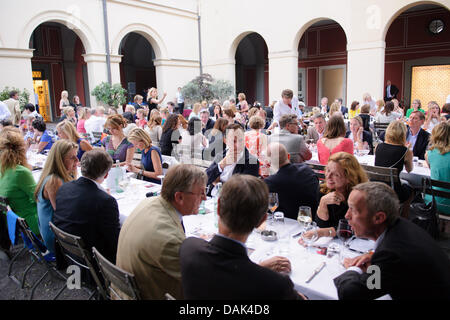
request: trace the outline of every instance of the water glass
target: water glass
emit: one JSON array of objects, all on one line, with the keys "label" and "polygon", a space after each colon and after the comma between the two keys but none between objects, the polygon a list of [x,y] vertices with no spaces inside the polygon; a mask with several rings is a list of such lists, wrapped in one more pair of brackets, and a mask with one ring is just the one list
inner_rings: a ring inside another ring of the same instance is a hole
[{"label": "water glass", "polygon": [[312,222],[312,219],[311,208],[307,206],[300,206],[299,208],[297,220],[301,226],[305,228],[307,226]]}]

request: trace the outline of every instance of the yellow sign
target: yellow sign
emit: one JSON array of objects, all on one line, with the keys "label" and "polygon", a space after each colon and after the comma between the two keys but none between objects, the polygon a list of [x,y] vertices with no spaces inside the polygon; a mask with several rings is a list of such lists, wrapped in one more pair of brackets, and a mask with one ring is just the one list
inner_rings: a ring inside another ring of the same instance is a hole
[{"label": "yellow sign", "polygon": [[42,72],[40,71],[32,71],[32,77],[35,78],[42,78]]}]

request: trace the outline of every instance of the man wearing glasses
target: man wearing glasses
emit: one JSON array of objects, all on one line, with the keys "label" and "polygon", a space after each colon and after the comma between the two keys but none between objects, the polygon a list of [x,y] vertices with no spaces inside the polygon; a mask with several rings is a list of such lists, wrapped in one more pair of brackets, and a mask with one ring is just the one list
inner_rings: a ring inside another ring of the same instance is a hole
[{"label": "man wearing glasses", "polygon": [[306,145],[304,140],[302,136],[298,134],[298,125],[297,116],[292,114],[288,114],[282,116],[279,121],[280,127],[281,129],[279,133],[269,136],[269,143],[275,142],[283,144],[286,148],[291,157],[291,163],[301,163],[312,158],[312,154]]},{"label": "man wearing glasses", "polygon": [[135,275],[143,299],[164,299],[164,294],[168,293],[177,299],[183,298],[181,284],[181,274],[179,258],[179,249],[185,238],[185,234],[183,222],[183,216],[197,214],[202,201],[206,199],[206,174],[200,169],[192,165],[182,164],[170,168],[165,177],[160,196],[148,198],[142,201],[125,221],[120,232],[117,254],[117,266]]}]

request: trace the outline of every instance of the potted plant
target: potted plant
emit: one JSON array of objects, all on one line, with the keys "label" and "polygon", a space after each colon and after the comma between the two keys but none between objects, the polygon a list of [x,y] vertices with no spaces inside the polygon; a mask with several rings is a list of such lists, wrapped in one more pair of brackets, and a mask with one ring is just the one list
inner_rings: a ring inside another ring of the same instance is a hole
[{"label": "potted plant", "polygon": [[106,82],[102,82],[102,83],[98,85],[92,90],[91,94],[96,97],[97,101],[101,102],[105,104],[109,107],[115,108],[116,110],[126,102],[126,95],[127,91],[118,83],[112,85]]}]

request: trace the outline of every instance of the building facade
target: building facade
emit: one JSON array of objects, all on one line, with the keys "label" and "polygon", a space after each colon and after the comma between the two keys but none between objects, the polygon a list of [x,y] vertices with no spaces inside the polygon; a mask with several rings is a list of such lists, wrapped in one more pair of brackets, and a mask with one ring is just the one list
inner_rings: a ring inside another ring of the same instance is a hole
[{"label": "building facade", "polygon": [[[310,106],[318,105],[321,97],[342,98],[347,106],[354,100],[361,101],[363,93],[369,92],[374,99],[383,98],[387,79],[392,81],[400,90],[399,97],[409,106],[412,93],[419,92],[416,84],[422,73],[414,67],[438,67],[433,79],[439,78],[439,90],[450,94],[449,80],[443,79],[450,71],[445,68],[450,65],[450,0],[435,1],[385,0],[318,0],[314,2],[290,0],[197,0],[84,0],[74,1],[68,0],[37,2],[18,0],[1,3],[0,15],[0,88],[7,86],[27,89],[31,94],[31,102],[47,105],[48,120],[54,120],[59,114],[59,99],[62,90],[68,90],[70,98],[77,93],[84,105],[95,106],[97,102],[90,92],[97,85],[110,79],[112,83],[121,83],[129,92],[129,100],[136,94],[144,95],[148,87],[157,87],[160,95],[167,91],[167,101],[174,99],[177,87],[184,85],[203,71],[218,79],[228,80],[234,84],[237,92],[246,92],[249,102],[257,100],[266,104],[279,98],[281,91],[286,88],[292,89]],[[108,27],[105,32],[105,15]]]}]

